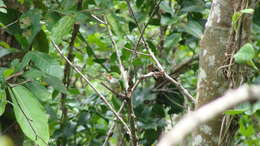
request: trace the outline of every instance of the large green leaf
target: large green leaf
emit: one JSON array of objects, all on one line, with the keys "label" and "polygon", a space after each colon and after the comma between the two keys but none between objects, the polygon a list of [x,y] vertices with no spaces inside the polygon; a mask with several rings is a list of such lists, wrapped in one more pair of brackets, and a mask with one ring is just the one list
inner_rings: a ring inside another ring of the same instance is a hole
[{"label": "large green leaf", "polygon": [[25,28],[29,28],[25,31],[29,31],[28,36],[26,36],[28,39],[29,44],[31,44],[38,32],[40,32],[41,28],[40,22],[41,14],[39,10],[35,9],[31,10],[30,10],[24,13],[20,18],[21,27]]},{"label": "large green leaf", "polygon": [[246,44],[240,48],[240,49],[234,56],[235,62],[241,64],[246,64],[252,67],[257,70],[257,68],[254,63],[253,61],[253,57],[254,58],[256,54],[254,49],[252,45],[253,44],[248,43]]},{"label": "large green leaf", "polygon": [[17,86],[9,90],[11,94],[13,105],[13,107],[16,119],[22,130],[24,134],[40,146],[46,146],[49,140],[49,135],[48,118],[47,114],[44,111],[42,106],[38,101],[34,95],[26,88],[20,85]]},{"label": "large green leaf", "polygon": [[6,97],[5,91],[2,89],[0,89],[0,116],[4,113],[7,102]]},{"label": "large green leaf", "polygon": [[45,75],[44,77],[44,81],[45,81],[56,90],[62,92],[62,93],[66,93],[66,88],[63,83],[60,79],[54,76],[49,75]]},{"label": "large green leaf", "polygon": [[35,97],[36,97],[41,101],[45,102],[51,99],[51,94],[49,92],[44,86],[40,85],[40,83],[36,81],[34,81],[32,82],[26,83],[26,87],[32,92]]},{"label": "large green leaf", "polygon": [[58,22],[52,29],[51,36],[52,40],[53,40],[58,44],[60,43],[64,36],[68,35],[71,31],[73,27],[73,25],[75,22],[75,17],[72,15],[68,15],[63,17],[58,21]]},{"label": "large green leaf", "polygon": [[165,43],[164,46],[166,48],[170,48],[168,47],[173,48],[174,47],[182,40],[181,35],[180,33],[174,33],[166,37]]},{"label": "large green leaf", "polygon": [[184,31],[190,34],[199,39],[200,39],[203,33],[203,31],[202,33],[203,28],[198,22],[194,21],[190,21],[187,25],[184,26]]},{"label": "large green leaf", "polygon": [[49,42],[47,38],[47,36],[43,30],[42,30],[35,36],[35,40],[33,42],[33,48],[42,52],[48,53],[49,51]]},{"label": "large green leaf", "polygon": [[19,68],[19,70],[23,69],[31,60],[37,68],[44,72],[48,74],[56,77],[60,79],[62,79],[63,75],[63,70],[59,64],[59,62],[58,61],[51,57],[47,54],[35,51],[30,51],[32,52],[29,52],[25,55]]},{"label": "large green leaf", "polygon": [[15,23],[14,22],[17,21],[18,17],[19,19],[20,13],[20,12],[14,9],[7,9],[7,13],[0,12],[0,23],[4,24],[4,28],[5,27],[11,23],[13,23],[14,24],[7,27],[6,30],[8,33],[13,35],[21,33],[21,31],[20,27],[18,23]]}]

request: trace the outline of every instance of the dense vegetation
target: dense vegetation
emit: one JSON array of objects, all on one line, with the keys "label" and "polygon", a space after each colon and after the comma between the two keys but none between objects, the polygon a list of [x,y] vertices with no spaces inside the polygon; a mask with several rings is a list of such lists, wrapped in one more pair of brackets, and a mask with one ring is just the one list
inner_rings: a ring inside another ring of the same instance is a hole
[{"label": "dense vegetation", "polygon": [[[125,145],[132,143],[137,143],[141,145],[149,145],[156,144],[162,132],[172,127],[183,114],[194,108],[194,102],[192,97],[196,96],[198,69],[199,42],[203,34],[205,24],[209,15],[211,0],[41,0],[0,0],[0,130],[2,141],[10,139],[19,145],[29,146],[35,143],[41,145],[102,145],[105,141],[110,144]],[[243,104],[225,113],[235,115],[239,121],[239,126],[234,139],[236,144],[255,146],[260,144],[259,132],[260,102]],[[252,74],[246,83],[253,84],[260,84],[259,72],[260,60],[260,8],[258,3],[255,9],[251,33],[251,41],[246,50],[241,50],[237,55],[237,60],[252,67]],[[251,13],[250,8],[241,13]]]}]

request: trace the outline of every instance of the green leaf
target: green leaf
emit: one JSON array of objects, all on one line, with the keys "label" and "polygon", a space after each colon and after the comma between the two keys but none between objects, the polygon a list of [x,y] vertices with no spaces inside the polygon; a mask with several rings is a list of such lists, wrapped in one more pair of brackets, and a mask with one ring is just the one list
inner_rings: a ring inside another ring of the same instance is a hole
[{"label": "green leaf", "polygon": [[55,89],[63,93],[66,93],[66,88],[60,79],[54,76],[49,75],[45,75],[44,77],[44,81],[45,81],[51,86]]},{"label": "green leaf", "polygon": [[38,101],[34,95],[26,88],[20,85],[17,86],[9,90],[10,91],[13,104],[13,107],[16,119],[22,130],[24,134],[40,146],[46,146],[46,142],[47,144],[49,140],[49,135],[48,118],[47,114],[44,111],[42,106]]},{"label": "green leaf", "polygon": [[4,113],[7,102],[6,98],[6,94],[4,90],[2,89],[0,89],[0,116]]},{"label": "green leaf", "polygon": [[254,58],[256,54],[254,49],[252,45],[253,44],[248,43],[246,44],[240,48],[238,52],[234,55],[235,62],[241,64],[246,64],[252,67],[257,70],[258,70],[253,61],[253,57]]},{"label": "green leaf", "polygon": [[179,33],[174,33],[168,36],[167,37],[165,41],[164,47],[167,48],[171,47],[172,48],[178,44],[182,39],[181,34]]},{"label": "green leaf", "polygon": [[174,13],[173,10],[169,5],[167,2],[164,1],[160,3],[160,9],[165,10],[163,11],[170,13],[173,17]]},{"label": "green leaf", "polygon": [[45,102],[51,99],[51,95],[47,89],[39,83],[37,81],[33,81],[33,82],[26,83],[26,85],[25,86],[32,92],[35,97],[36,97],[41,101]]},{"label": "green leaf", "polygon": [[136,5],[139,9],[141,7],[144,1],[145,0],[136,0]]},{"label": "green leaf", "polygon": [[5,70],[4,69],[3,76],[4,74],[4,78],[6,78],[10,76],[14,73],[14,69],[13,68],[9,68]]},{"label": "green leaf", "polygon": [[48,53],[49,51],[49,42],[47,38],[47,36],[43,30],[41,30],[36,36],[34,41],[33,42],[33,48],[42,52]]},{"label": "green leaf", "polygon": [[60,79],[62,79],[63,75],[63,70],[59,64],[59,62],[53,58],[51,57],[47,54],[41,52],[35,51],[30,51],[32,52],[28,52],[24,57],[21,64],[20,65],[19,70],[23,69],[30,61],[32,61],[36,67],[45,73],[49,74],[50,75],[54,76]]},{"label": "green leaf", "polygon": [[243,109],[236,109],[232,110],[228,110],[223,113],[230,115],[235,115],[240,114],[245,112],[245,110]]},{"label": "green leaf", "polygon": [[234,30],[237,30],[238,25],[236,24],[238,24],[238,20],[239,20],[242,14],[241,12],[235,12],[232,17],[232,26]]},{"label": "green leaf", "polygon": [[75,23],[75,17],[72,15],[67,15],[63,17],[62,17],[52,29],[51,33],[51,37],[53,41],[55,41],[57,45],[60,43],[64,36],[69,35],[71,31],[74,23]]},{"label": "green leaf", "polygon": [[254,9],[244,9],[239,11],[242,13],[253,14],[254,13]]},{"label": "green leaf", "polygon": [[34,80],[43,76],[44,74],[44,73],[37,69],[31,68],[33,69],[27,70],[29,71],[24,72],[23,77],[24,77],[29,80]]},{"label": "green leaf", "polygon": [[125,27],[127,25],[122,25],[125,23],[123,18],[113,14],[111,14],[107,16],[107,20],[110,25],[111,23],[111,27],[114,33],[118,36],[123,37],[128,31],[128,27],[129,26]]},{"label": "green leaf", "polygon": [[11,23],[14,23],[13,25],[12,25],[8,27],[7,27],[6,31],[11,34],[13,34],[11,35],[20,34],[22,31],[19,25],[19,23],[15,23],[13,22],[16,22],[20,16],[21,13],[17,10],[13,9],[6,9],[7,11],[7,13],[0,12],[0,23],[4,24],[6,26]]},{"label": "green leaf", "polygon": [[1,44],[5,42],[0,42],[0,58],[11,53],[16,52],[16,50],[11,48],[5,48],[1,47]]},{"label": "green leaf", "polygon": [[39,10],[35,9],[31,10],[30,10],[24,13],[20,18],[20,22],[22,27],[27,28],[28,28],[29,34],[31,35],[27,36],[29,44],[30,45],[34,39],[38,32],[40,32],[41,28],[40,20],[41,16],[41,14]]},{"label": "green leaf", "polygon": [[190,34],[199,39],[200,39],[203,33],[203,31],[202,33],[203,28],[198,22],[194,21],[190,21],[187,25],[184,26],[184,31],[188,33],[189,34]]}]

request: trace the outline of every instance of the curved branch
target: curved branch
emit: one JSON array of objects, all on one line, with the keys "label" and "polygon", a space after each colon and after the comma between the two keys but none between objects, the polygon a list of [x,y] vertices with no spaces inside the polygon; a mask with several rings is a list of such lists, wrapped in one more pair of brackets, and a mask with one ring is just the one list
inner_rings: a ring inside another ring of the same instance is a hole
[{"label": "curved branch", "polygon": [[246,101],[253,100],[260,100],[260,85],[256,85],[252,86],[245,85],[235,90],[232,90],[228,92],[223,96],[203,106],[197,110],[193,112],[188,113],[185,117],[176,124],[176,126],[162,137],[157,146],[170,146],[179,144],[185,137],[200,125],[210,120],[220,114],[224,111]]}]

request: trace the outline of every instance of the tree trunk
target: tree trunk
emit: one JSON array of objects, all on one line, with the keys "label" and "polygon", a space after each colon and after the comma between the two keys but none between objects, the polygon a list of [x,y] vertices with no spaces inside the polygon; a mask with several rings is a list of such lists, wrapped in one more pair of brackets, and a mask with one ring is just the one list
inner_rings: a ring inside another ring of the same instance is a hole
[{"label": "tree trunk", "polygon": [[[243,14],[238,22],[238,27],[234,29],[232,26],[232,17],[235,12],[238,12],[242,9],[249,8],[255,5],[255,0],[213,0],[210,14],[207,21],[205,31],[200,43],[201,50],[200,51],[200,63],[197,92],[197,98],[196,109],[220,96],[229,88],[233,88],[238,86],[245,80],[244,78],[246,73],[245,66],[234,64],[233,57],[234,53],[245,43],[249,40],[251,17],[253,15],[247,14]],[[193,133],[193,145],[198,146],[214,146],[221,145],[225,146],[230,144],[232,136],[235,132],[237,128],[228,131],[224,136],[220,134],[224,115],[222,115],[201,126],[197,131]],[[226,141],[223,143],[223,138]],[[228,127],[226,128],[230,129],[232,128]]]}]

